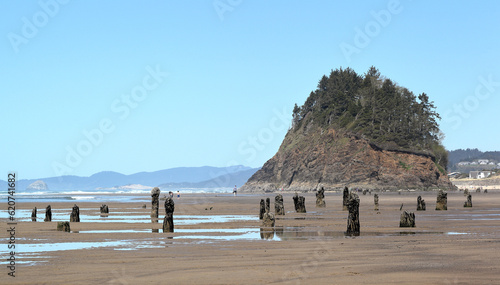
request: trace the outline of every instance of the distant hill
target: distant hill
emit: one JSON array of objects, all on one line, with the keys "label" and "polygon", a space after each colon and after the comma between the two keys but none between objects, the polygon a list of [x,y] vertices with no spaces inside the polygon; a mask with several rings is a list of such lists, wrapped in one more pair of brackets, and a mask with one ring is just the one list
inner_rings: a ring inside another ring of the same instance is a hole
[{"label": "distant hill", "polygon": [[497,164],[500,163],[500,151],[489,151],[483,152],[477,149],[478,148],[472,149],[459,149],[448,152],[448,170],[451,172],[459,171],[457,172],[466,172],[476,170],[481,170],[484,168],[488,169],[491,168],[497,168],[497,166],[490,166],[486,167],[483,165],[459,165],[460,162],[473,162],[477,161],[481,159],[486,159]]},{"label": "distant hill", "polygon": [[[214,185],[217,187],[228,187],[230,186],[216,186],[218,185],[226,185],[226,183],[218,183],[216,179],[222,179],[221,181],[225,182],[225,176],[229,177],[230,184],[234,183],[238,184],[249,173],[257,170],[246,166],[238,165],[240,166],[220,167],[213,167],[209,166],[197,167],[181,167],[162,170],[151,172],[143,172],[127,175],[111,171],[105,171],[97,173],[88,177],[75,176],[67,175],[68,176],[18,180],[16,188],[22,191],[26,189],[33,183],[38,180],[43,180],[51,191],[57,191],[94,190],[98,188],[110,188],[133,184],[157,186],[163,184],[186,184],[193,188],[209,185]],[[0,180],[0,187],[6,190],[7,186],[6,181]]]},{"label": "distant hill", "polygon": [[158,186],[163,189],[180,188],[219,188],[234,187],[235,185],[238,187],[242,186],[259,168],[251,168],[253,169],[244,170],[219,176],[215,178],[209,180],[193,183],[186,182],[182,183],[166,183]]}]

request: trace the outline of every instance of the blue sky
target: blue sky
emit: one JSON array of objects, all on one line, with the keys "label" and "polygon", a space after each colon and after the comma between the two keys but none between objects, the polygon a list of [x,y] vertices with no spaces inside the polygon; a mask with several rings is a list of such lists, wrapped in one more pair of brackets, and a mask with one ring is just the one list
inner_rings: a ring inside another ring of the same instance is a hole
[{"label": "blue sky", "polygon": [[293,104],[302,105],[323,74],[340,67],[350,67],[362,75],[373,64],[387,77],[417,94],[427,92],[442,117],[441,128],[446,137],[443,142],[447,149],[476,148],[483,150],[500,150],[498,129],[500,98],[500,2],[496,1],[281,1],[216,0],[198,1],[72,1],[43,0],[38,1],[0,1],[0,50],[2,87],[1,152],[1,172],[17,171],[21,178],[51,177],[66,174],[87,176],[100,171],[111,170],[126,174],[183,166],[224,166],[238,164],[259,167],[276,153],[290,125]]}]

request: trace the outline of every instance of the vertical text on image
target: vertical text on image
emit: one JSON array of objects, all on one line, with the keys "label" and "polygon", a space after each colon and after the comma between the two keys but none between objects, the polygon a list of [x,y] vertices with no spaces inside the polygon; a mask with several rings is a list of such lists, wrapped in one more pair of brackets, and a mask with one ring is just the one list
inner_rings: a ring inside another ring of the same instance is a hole
[{"label": "vertical text on image", "polygon": [[7,176],[8,187],[7,194],[8,213],[7,232],[9,233],[8,237],[7,248],[8,256],[7,260],[8,264],[7,267],[9,270],[8,275],[15,278],[16,268],[16,260],[15,256],[16,254],[15,250],[16,234],[16,227],[17,223],[15,217],[16,203],[15,199],[16,189],[16,184],[17,174],[14,172],[9,172]]}]

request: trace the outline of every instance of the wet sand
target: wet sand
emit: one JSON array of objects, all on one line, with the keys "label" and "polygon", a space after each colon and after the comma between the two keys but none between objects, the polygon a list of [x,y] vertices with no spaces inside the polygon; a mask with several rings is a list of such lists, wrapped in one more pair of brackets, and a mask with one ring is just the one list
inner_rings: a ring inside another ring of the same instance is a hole
[{"label": "wet sand", "polygon": [[[46,203],[20,203],[17,217],[38,206],[38,222],[18,222],[16,236],[18,244],[16,278],[9,277],[3,260],[3,284],[256,284],[495,284],[500,278],[500,191],[490,190],[488,194],[472,193],[473,208],[463,208],[465,198],[461,192],[448,192],[448,211],[435,211],[436,192],[379,192],[380,213],[373,210],[373,195],[360,195],[360,213],[361,233],[360,237],[344,237],[348,213],[342,210],[342,197],[340,193],[325,193],[327,208],[316,208],[314,194],[305,194],[308,214],[293,213],[292,194],[284,194],[286,216],[278,216],[276,232],[262,240],[258,216],[260,199],[270,197],[274,208],[274,194],[260,195],[238,195],[194,194],[175,199],[175,233],[162,233],[162,224],[149,221],[150,203],[143,209],[143,202],[109,203],[110,213],[108,217],[100,217],[99,209],[100,203],[78,203],[82,222],[71,224],[72,233],[56,231],[57,220],[68,220],[74,201],[65,203],[51,203],[54,214],[53,222],[43,222]],[[403,210],[415,211],[416,228],[399,228],[400,207],[403,202]],[[427,205],[427,212],[416,211],[416,197],[421,194]],[[3,257],[7,247],[7,232],[2,229],[3,251]],[[164,216],[163,201],[161,201],[160,218]],[[6,219],[1,219],[2,228],[7,229]],[[4,202],[0,208],[3,212],[7,208]]]}]

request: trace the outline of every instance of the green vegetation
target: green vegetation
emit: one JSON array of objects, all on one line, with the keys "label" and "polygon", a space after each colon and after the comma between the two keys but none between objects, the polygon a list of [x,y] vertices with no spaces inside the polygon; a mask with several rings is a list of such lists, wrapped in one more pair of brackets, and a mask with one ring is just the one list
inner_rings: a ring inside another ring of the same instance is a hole
[{"label": "green vegetation", "polygon": [[293,111],[293,131],[297,131],[303,126],[315,125],[324,128],[341,128],[360,135],[380,147],[387,149],[395,149],[419,153],[427,153],[432,154],[436,163],[444,170],[448,162],[447,152],[441,144],[442,135],[437,122],[440,118],[433,103],[425,93],[416,96],[409,90],[394,83],[389,79],[384,78],[375,67],[371,67],[364,76],[360,76],[350,68],[333,70],[328,77],[324,75],[319,82],[316,90],[311,92],[305,103],[300,107],[296,104]]}]

